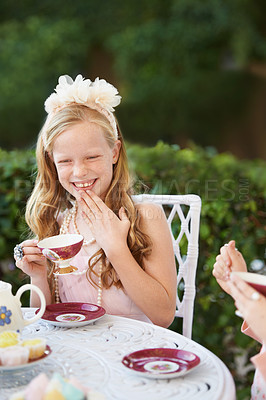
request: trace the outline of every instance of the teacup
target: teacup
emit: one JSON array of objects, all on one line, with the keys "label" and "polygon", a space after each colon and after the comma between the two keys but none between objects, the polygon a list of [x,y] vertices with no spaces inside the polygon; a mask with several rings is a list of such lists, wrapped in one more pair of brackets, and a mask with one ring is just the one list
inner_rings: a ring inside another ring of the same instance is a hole
[{"label": "teacup", "polygon": [[[0,333],[7,330],[13,330],[19,332],[26,326],[40,319],[45,311],[46,305],[45,298],[41,290],[37,286],[30,284],[26,284],[20,287],[14,297],[11,290],[12,288],[11,284],[0,280]],[[38,295],[41,302],[41,306],[39,312],[33,317],[29,319],[24,319],[22,314],[20,298],[22,294],[27,290],[31,290],[35,291]]]},{"label": "teacup", "polygon": [[49,259],[57,264],[59,268],[63,270],[68,272],[68,269],[75,271],[77,268],[71,266],[70,263],[71,259],[79,252],[83,244],[84,239],[82,235],[78,234],[61,234],[46,238],[40,241],[37,246],[41,249],[43,254]]}]

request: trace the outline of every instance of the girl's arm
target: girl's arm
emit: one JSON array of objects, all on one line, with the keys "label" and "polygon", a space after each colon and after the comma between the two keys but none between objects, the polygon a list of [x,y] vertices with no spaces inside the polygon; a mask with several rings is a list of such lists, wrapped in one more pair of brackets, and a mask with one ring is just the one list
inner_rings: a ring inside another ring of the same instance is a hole
[{"label": "girl's arm", "polygon": [[[50,290],[47,279],[47,262],[46,257],[42,254],[41,250],[37,246],[38,240],[27,240],[21,243],[23,250],[24,255],[22,260],[16,260],[16,266],[22,270],[23,272],[31,277],[31,283],[39,287],[42,291],[44,295],[46,300],[46,304],[51,304],[52,298]],[[30,304],[31,307],[40,307],[40,301],[39,297],[35,292],[31,291]]]},{"label": "girl's arm", "polygon": [[82,198],[79,202],[79,206],[83,209],[83,217],[87,222],[91,231],[100,247],[101,246],[117,273],[127,294],[153,323],[166,327],[170,325],[174,317],[176,306],[177,280],[175,260],[171,236],[164,212],[161,207],[151,204],[138,204],[138,211],[141,215],[141,228],[150,238],[152,242],[152,250],[150,255],[145,259],[144,270],[140,266],[133,257],[127,244],[127,238],[130,222],[127,217],[125,212],[122,208],[119,213],[119,218],[103,203],[101,199],[92,192],[88,191],[88,193],[82,193]]},{"label": "girl's arm", "polygon": [[139,266],[133,257],[127,245],[117,246],[109,250],[107,256],[114,267],[120,278],[127,293],[135,303],[149,318],[154,323],[161,326],[168,327],[172,322],[174,318],[176,307],[177,285],[177,276],[175,260],[171,236],[164,212],[160,206],[152,204],[140,204],[137,211],[140,212],[143,232],[147,234],[150,238],[152,243],[152,249],[151,253],[144,261],[144,270]]},{"label": "girl's arm", "polygon": [[[42,291],[45,297],[46,301],[46,305],[48,305],[52,303],[52,297],[49,285],[48,283],[47,276],[43,278],[31,278],[31,283],[39,287]],[[40,299],[36,292],[35,291],[31,291],[30,302],[30,306],[33,307],[37,307],[39,308],[41,306]]]}]

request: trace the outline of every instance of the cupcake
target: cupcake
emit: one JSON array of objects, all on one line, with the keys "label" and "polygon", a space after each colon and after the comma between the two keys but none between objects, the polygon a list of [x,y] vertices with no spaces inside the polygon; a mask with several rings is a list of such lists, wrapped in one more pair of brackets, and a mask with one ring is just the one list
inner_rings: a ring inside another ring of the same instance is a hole
[{"label": "cupcake", "polygon": [[18,345],[13,345],[15,346],[9,346],[5,348],[2,348],[0,352],[0,361],[2,366],[15,366],[25,364],[28,362],[29,358],[29,349]]},{"label": "cupcake", "polygon": [[8,340],[15,339],[20,340],[20,335],[19,333],[15,331],[10,331],[12,330],[8,331],[8,330],[1,333],[0,334],[0,340],[5,339],[3,340]]},{"label": "cupcake", "polygon": [[17,332],[13,331],[5,331],[0,334],[0,348],[6,348],[6,347],[18,345],[20,342],[20,336]]},{"label": "cupcake", "polygon": [[33,339],[27,339],[22,341],[22,346],[29,349],[29,360],[34,360],[41,357],[44,353],[46,348],[46,339],[42,338],[37,338]]}]

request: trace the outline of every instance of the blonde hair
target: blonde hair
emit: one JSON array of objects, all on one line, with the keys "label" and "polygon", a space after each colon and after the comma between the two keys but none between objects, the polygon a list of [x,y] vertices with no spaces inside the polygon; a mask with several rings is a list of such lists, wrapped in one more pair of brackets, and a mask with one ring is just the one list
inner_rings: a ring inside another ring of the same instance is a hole
[{"label": "blonde hair", "polygon": [[[81,122],[88,122],[97,124],[102,127],[108,144],[112,149],[115,144],[116,139],[113,134],[110,124],[106,117],[97,111],[82,105],[73,104],[64,108],[53,115],[49,115],[39,135],[36,150],[36,157],[38,170],[35,185],[26,207],[26,221],[34,235],[40,240],[46,237],[59,234],[60,228],[57,221],[59,213],[67,208],[71,208],[70,195],[60,184],[55,166],[51,156],[55,140],[65,130]],[[105,199],[106,204],[117,216],[120,208],[124,207],[130,222],[130,227],[127,240],[130,251],[138,263],[143,267],[143,259],[150,253],[151,247],[150,238],[140,229],[140,217],[131,198],[132,190],[124,141],[117,122],[118,138],[121,142],[119,157],[113,168],[113,177]],[[103,287],[108,288],[114,285],[121,289],[122,284],[111,264],[107,262],[105,252],[101,249],[89,259],[87,276],[93,285],[97,285],[91,275],[98,275],[93,269],[100,257],[104,266],[101,276]],[[53,285],[52,278],[53,266],[50,264],[48,279],[52,290]]]}]

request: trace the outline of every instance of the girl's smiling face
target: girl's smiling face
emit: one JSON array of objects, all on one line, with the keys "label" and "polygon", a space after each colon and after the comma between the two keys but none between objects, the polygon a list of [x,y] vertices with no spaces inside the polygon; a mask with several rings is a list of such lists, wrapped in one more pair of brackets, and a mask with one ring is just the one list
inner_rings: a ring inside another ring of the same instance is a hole
[{"label": "girl's smiling face", "polygon": [[117,140],[112,149],[109,145],[104,135],[104,131],[102,127],[94,123],[88,122],[82,122],[67,129],[56,138],[54,144],[52,154],[53,159],[58,175],[59,181],[65,190],[77,198],[78,192],[90,189],[103,200],[105,197],[111,183],[113,174],[113,166],[118,160],[121,142]]}]

